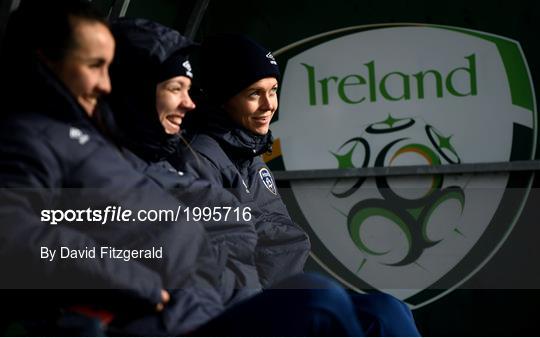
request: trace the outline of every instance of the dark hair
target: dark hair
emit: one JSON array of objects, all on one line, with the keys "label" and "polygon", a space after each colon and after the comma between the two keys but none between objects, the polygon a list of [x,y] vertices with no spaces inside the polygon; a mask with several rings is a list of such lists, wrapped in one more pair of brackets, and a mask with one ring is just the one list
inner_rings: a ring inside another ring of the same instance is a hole
[{"label": "dark hair", "polygon": [[75,47],[74,32],[75,20],[86,20],[93,23],[101,23],[108,26],[106,18],[87,1],[81,0],[23,0],[18,9],[10,16],[0,55],[0,92],[2,96],[2,111],[17,110],[21,100],[24,100],[22,88],[26,86],[27,79],[34,79],[41,68],[41,57],[53,62],[60,62],[71,48]]},{"label": "dark hair", "polygon": [[32,53],[39,51],[43,56],[52,61],[56,61],[61,60],[69,49],[74,47],[75,42],[73,38],[73,20],[80,19],[94,22],[98,22],[108,26],[105,16],[98,10],[88,0],[53,0],[49,1],[37,0],[26,0],[21,3],[19,8],[12,16],[8,30],[8,34],[14,33],[10,40],[16,39],[18,41],[10,41],[6,47],[11,49],[15,48],[17,53],[26,52]]}]

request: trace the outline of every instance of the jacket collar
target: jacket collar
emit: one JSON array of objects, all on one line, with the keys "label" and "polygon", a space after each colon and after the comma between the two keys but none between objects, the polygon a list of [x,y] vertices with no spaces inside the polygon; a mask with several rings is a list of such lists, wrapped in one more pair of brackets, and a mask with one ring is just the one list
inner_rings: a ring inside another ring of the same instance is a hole
[{"label": "jacket collar", "polygon": [[[116,137],[118,142],[129,149],[147,162],[158,162],[166,159],[176,151],[181,140],[181,136],[176,134],[174,135],[167,134],[164,130],[162,125],[155,110],[155,97],[146,94],[141,91],[135,93],[133,98],[123,97],[124,94],[115,94],[123,98],[116,97],[114,101],[112,96],[109,98],[113,111],[104,121],[107,127]],[[154,93],[150,87],[143,87],[149,92]]]},{"label": "jacket collar", "polygon": [[[76,100],[63,83],[44,65],[40,62],[34,61],[28,67],[19,80],[14,84],[13,89],[10,93],[8,108],[8,113],[16,113],[35,112],[46,115],[52,118],[69,123],[73,123],[90,127],[93,123],[82,107]],[[34,88],[31,99],[25,96],[29,94],[23,89],[26,87],[25,83],[31,83]]]},{"label": "jacket collar", "polygon": [[208,111],[206,115],[208,120],[203,132],[209,135],[218,141],[223,148],[226,149],[226,152],[240,158],[251,158],[272,150],[273,138],[270,131],[265,135],[257,135],[242,127],[235,123],[228,117],[226,112],[219,108],[215,108]]}]

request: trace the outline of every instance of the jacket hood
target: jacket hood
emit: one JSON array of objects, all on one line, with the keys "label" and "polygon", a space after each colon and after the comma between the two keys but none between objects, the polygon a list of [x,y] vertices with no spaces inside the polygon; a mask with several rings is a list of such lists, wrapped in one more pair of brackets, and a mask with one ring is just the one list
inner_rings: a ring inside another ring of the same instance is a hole
[{"label": "jacket hood", "polygon": [[174,145],[178,140],[180,136],[166,134],[159,120],[155,100],[156,85],[163,80],[161,76],[165,64],[169,70],[169,63],[170,57],[184,54],[186,58],[188,53],[197,45],[174,30],[155,22],[144,19],[138,19],[124,18],[112,23],[111,28],[116,41],[116,55],[110,70],[112,90],[109,100],[114,116],[116,132],[120,135],[121,142],[141,157],[148,161],[155,161],[166,157],[175,149]]}]

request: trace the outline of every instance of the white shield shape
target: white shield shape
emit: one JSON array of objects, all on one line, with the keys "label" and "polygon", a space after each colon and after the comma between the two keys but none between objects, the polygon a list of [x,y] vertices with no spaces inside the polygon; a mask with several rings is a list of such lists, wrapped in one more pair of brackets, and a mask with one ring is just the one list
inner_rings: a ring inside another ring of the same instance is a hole
[{"label": "white shield shape", "polygon": [[[451,27],[406,24],[354,27],[322,34],[281,49],[274,54],[284,68],[278,119],[272,125],[273,133],[279,141],[279,154],[274,154],[286,170],[295,170],[496,162],[533,159],[537,131],[534,92],[526,61],[518,42],[486,33]],[[382,289],[409,303],[413,308],[425,305],[457,287],[483,266],[504,242],[519,216],[531,186],[532,177],[523,178],[510,174],[486,174],[394,178],[380,177],[368,179],[310,181],[292,181],[290,191],[281,190],[298,222],[308,230],[313,244],[312,257],[334,276],[353,289]],[[510,186],[522,188],[511,191]]]}]

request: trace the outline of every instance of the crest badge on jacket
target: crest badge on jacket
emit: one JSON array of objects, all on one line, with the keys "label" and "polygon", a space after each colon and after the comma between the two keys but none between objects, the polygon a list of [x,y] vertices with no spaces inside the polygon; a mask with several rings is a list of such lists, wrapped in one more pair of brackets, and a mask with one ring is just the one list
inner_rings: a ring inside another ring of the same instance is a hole
[{"label": "crest badge on jacket", "polygon": [[259,175],[265,186],[269,191],[276,195],[277,194],[276,190],[276,187],[273,179],[268,168],[264,167],[259,170]]}]

